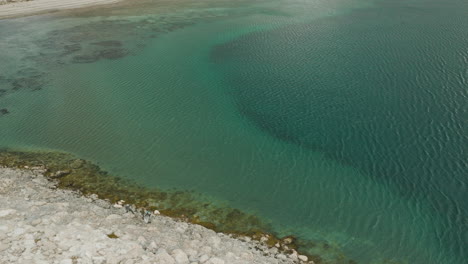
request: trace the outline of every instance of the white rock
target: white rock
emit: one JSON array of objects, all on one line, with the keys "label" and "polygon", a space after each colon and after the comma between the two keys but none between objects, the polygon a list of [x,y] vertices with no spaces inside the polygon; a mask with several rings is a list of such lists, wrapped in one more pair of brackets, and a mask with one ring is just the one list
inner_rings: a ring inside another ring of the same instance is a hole
[{"label": "white rock", "polygon": [[26,232],[27,231],[23,228],[15,228],[13,232],[10,234],[14,237],[16,237],[20,236]]},{"label": "white rock", "polygon": [[60,264],[73,264],[73,260],[71,259],[64,259],[60,261]]},{"label": "white rock", "polygon": [[212,250],[212,248],[208,246],[204,246],[199,250],[202,252],[208,254],[210,254]]},{"label": "white rock", "polygon": [[191,248],[185,248],[184,251],[189,257],[195,257],[198,253],[197,251]]},{"label": "white rock", "polygon": [[106,262],[106,258],[103,256],[96,256],[92,257],[92,263],[95,264],[105,264]]},{"label": "white rock", "polygon": [[0,210],[0,217],[5,217],[9,215],[11,215],[17,212],[15,211],[17,210],[11,209],[8,209],[4,210]]},{"label": "white rock", "polygon": [[185,264],[189,263],[189,260],[185,252],[180,249],[177,249],[173,250],[171,255],[172,255],[176,262],[176,263],[181,264]]},{"label": "white rock", "polygon": [[157,249],[157,245],[155,241],[153,241],[149,244],[148,249],[151,250],[152,250],[152,251]]},{"label": "white rock", "polygon": [[1,241],[0,242],[0,252],[7,250],[10,246],[8,244]]},{"label": "white rock", "polygon": [[287,256],[283,254],[279,253],[281,254],[276,255],[277,260],[278,259],[285,260],[287,259]]},{"label": "white rock", "polygon": [[205,263],[210,257],[207,255],[206,254],[202,255],[199,259],[200,264],[201,263]]},{"label": "white rock", "polygon": [[304,255],[298,255],[298,259],[302,261],[307,262],[308,261],[308,257]]},{"label": "white rock", "polygon": [[156,254],[154,259],[156,263],[173,264],[175,264],[175,262],[174,258],[167,253],[166,250],[160,248]]},{"label": "white rock", "polygon": [[209,259],[206,263],[209,264],[223,264],[225,263],[224,260],[221,259],[216,257],[213,257]]},{"label": "white rock", "polygon": [[233,260],[238,258],[235,254],[231,252],[227,252],[225,256],[226,259],[230,259]]},{"label": "white rock", "polygon": [[213,247],[218,248],[221,242],[221,238],[217,236],[210,236],[212,237],[208,238],[208,241]]}]

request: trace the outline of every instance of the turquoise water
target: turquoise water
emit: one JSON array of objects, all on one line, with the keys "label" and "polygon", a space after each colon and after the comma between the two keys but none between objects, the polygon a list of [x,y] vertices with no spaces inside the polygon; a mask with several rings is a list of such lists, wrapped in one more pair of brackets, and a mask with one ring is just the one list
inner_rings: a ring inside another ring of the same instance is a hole
[{"label": "turquoise water", "polygon": [[[465,264],[468,254],[468,128],[468,2],[455,0],[371,1],[266,1],[137,2],[130,7],[6,20],[0,21],[0,49],[0,85],[0,108],[9,112],[0,115],[0,146],[24,149],[50,149],[67,151],[93,161],[113,174],[133,179],[145,185],[195,190],[272,221],[277,234],[294,234],[306,240],[326,242],[360,263],[383,263],[388,262]],[[310,248],[308,252],[319,253],[333,263],[342,263],[326,249]]]}]

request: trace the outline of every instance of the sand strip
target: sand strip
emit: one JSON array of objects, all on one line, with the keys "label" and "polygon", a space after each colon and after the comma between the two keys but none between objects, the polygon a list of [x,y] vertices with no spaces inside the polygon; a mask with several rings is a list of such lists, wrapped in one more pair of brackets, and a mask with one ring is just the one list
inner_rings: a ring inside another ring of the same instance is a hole
[{"label": "sand strip", "polygon": [[44,13],[53,12],[70,9],[81,8],[93,6],[103,5],[116,3],[122,0],[33,0],[31,1],[9,3],[0,5],[0,19],[11,18],[15,17],[26,16]]}]

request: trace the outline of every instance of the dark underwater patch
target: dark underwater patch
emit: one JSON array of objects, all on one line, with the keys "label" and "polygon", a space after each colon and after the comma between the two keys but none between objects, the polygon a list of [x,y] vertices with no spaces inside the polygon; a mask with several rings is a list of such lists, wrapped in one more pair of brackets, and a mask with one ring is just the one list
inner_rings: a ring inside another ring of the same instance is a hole
[{"label": "dark underwater patch", "polygon": [[1,109],[0,110],[0,116],[6,115],[10,113],[8,109],[4,108],[3,108]]},{"label": "dark underwater patch", "polygon": [[63,47],[65,51],[64,50],[64,55],[68,55],[69,54],[74,53],[81,50],[82,48],[80,44],[76,43],[72,44],[65,45],[64,47]]},{"label": "dark underwater patch", "polygon": [[72,62],[77,63],[90,63],[98,61],[102,59],[114,60],[125,57],[129,54],[128,50],[120,48],[113,48],[111,49],[107,49],[94,51],[92,54],[80,55],[75,56],[72,58]]},{"label": "dark underwater patch", "polygon": [[107,41],[94,42],[90,44],[94,45],[108,47],[121,47],[123,45],[121,41],[113,40],[105,40]]}]

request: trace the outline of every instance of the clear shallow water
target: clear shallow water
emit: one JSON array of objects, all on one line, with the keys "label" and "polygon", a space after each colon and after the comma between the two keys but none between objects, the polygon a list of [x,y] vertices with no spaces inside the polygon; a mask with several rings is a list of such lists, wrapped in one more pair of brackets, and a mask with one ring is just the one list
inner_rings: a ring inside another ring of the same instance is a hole
[{"label": "clear shallow water", "polygon": [[[114,174],[135,179],[143,184],[197,190],[273,221],[276,231],[281,234],[293,233],[310,240],[328,242],[359,262],[378,263],[391,259],[412,263],[463,263],[467,256],[468,226],[467,153],[468,5],[461,1],[328,1],[308,2],[266,1],[260,2],[142,3],[130,8],[89,12],[69,17],[40,17],[0,21],[1,49],[10,51],[1,55],[0,108],[7,108],[10,113],[0,117],[0,145],[15,148],[65,150],[96,162]],[[313,253],[319,249],[308,248]]]}]

